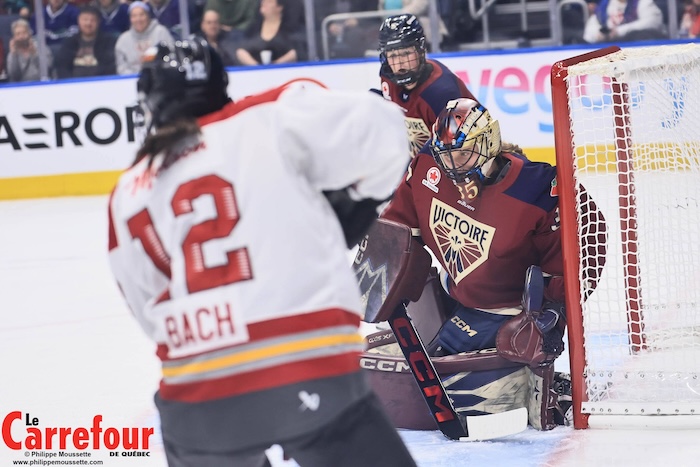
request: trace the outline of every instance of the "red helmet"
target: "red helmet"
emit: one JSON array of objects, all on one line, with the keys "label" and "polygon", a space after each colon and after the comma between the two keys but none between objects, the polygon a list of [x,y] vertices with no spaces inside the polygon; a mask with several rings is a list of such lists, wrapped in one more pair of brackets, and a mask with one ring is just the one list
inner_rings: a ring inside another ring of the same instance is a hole
[{"label": "red helmet", "polygon": [[463,182],[476,175],[480,180],[483,176],[481,169],[486,162],[500,153],[501,147],[500,127],[497,120],[492,119],[487,109],[474,100],[466,98],[459,98],[448,102],[446,106],[439,114],[432,128],[432,137],[430,141],[431,152],[437,163],[447,176],[456,182]]}]

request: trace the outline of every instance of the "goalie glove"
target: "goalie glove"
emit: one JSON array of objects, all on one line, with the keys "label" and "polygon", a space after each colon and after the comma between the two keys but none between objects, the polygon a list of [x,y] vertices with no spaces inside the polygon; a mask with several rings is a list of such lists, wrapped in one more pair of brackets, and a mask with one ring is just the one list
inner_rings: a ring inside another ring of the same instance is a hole
[{"label": "goalie glove", "polygon": [[497,350],[500,355],[510,360],[526,364],[532,367],[545,366],[550,364],[564,351],[563,337],[565,326],[565,309],[564,304],[550,301],[543,302],[544,292],[544,282],[541,269],[537,266],[532,266],[528,269],[522,303],[523,311],[503,324],[497,334]]},{"label": "goalie glove", "polygon": [[532,367],[546,366],[552,363],[564,351],[563,337],[565,321],[555,308],[564,306],[552,304],[552,307],[540,310],[535,313],[524,310],[519,314],[505,322],[499,329],[496,341],[497,353],[508,360],[526,364]]},{"label": "goalie glove", "polygon": [[325,191],[323,193],[333,209],[342,227],[346,242],[348,248],[352,248],[363,238],[378,216],[378,207],[386,200],[375,200],[370,198],[358,200],[353,199],[350,193],[350,188],[339,189],[341,190]]}]

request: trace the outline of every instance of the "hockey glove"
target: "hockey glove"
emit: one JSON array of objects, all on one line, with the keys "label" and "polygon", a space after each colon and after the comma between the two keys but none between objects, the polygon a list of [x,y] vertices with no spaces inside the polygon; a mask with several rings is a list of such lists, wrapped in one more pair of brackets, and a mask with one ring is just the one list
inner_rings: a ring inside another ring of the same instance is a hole
[{"label": "hockey glove", "polygon": [[323,193],[329,202],[335,213],[342,227],[345,238],[348,248],[353,248],[363,238],[378,216],[377,208],[384,202],[368,198],[356,201],[351,197],[347,188],[339,190],[325,191]]},{"label": "hockey glove", "polygon": [[563,304],[545,303],[541,310],[525,310],[502,325],[498,332],[496,343],[498,354],[509,360],[526,364],[532,367],[546,366],[552,363],[564,351],[563,338],[563,331],[565,327],[565,321],[563,313],[564,308]]}]

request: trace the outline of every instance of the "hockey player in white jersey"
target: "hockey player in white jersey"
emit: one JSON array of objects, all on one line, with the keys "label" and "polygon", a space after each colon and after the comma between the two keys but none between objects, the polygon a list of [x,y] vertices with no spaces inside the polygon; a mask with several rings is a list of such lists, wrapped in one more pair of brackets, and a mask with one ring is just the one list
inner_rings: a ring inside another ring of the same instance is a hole
[{"label": "hockey player in white jersey", "polygon": [[203,40],[193,39],[170,46],[162,44],[150,50],[137,84],[142,105],[152,128],[132,166],[121,175],[109,203],[109,246],[112,271],[134,316],[155,344],[162,363],[162,379],[155,398],[160,415],[166,456],[171,467],[263,466],[267,462],[264,450],[276,443],[302,466],[411,466],[416,465],[360,373],[359,356],[364,344],[358,332],[361,308],[358,287],[348,263],[346,244],[358,240],[376,215],[376,207],[392,195],[408,164],[405,126],[400,108],[369,93],[330,91],[309,80],[293,83],[232,103],[226,93],[228,81],[219,57]]}]

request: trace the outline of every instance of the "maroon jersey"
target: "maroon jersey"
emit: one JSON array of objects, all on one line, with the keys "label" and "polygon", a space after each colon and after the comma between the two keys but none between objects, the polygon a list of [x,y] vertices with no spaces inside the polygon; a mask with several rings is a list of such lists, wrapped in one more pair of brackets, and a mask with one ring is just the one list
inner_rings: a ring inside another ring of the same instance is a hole
[{"label": "maroon jersey", "polygon": [[[510,167],[503,179],[492,185],[482,187],[478,196],[469,204],[464,202],[457,187],[438,167],[433,158],[422,150],[413,160],[408,173],[382,217],[419,229],[423,242],[434,254],[448,274],[450,295],[465,306],[485,310],[517,307],[521,300],[526,270],[531,265],[539,265],[546,274],[562,276],[563,272],[558,215],[558,197],[556,191],[556,169],[549,164],[532,162],[520,154],[503,153],[503,157],[510,161]],[[546,296],[551,299],[563,301],[563,281],[552,279],[547,287]]]},{"label": "maroon jersey", "polygon": [[404,109],[407,129],[411,146],[410,155],[415,156],[429,139],[432,126],[441,110],[445,108],[448,101],[462,97],[476,100],[462,80],[441,63],[434,60],[426,60],[426,65],[431,71],[426,80],[411,90],[407,90],[402,86],[398,86],[383,76],[381,85],[383,96],[397,104]]}]

